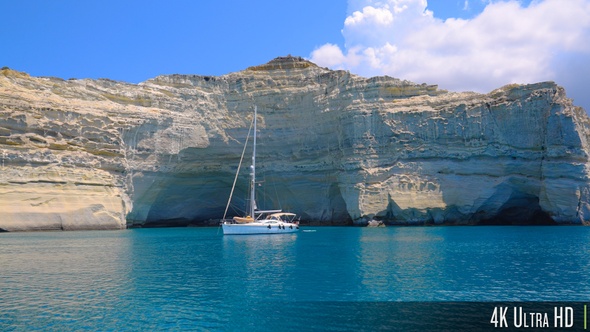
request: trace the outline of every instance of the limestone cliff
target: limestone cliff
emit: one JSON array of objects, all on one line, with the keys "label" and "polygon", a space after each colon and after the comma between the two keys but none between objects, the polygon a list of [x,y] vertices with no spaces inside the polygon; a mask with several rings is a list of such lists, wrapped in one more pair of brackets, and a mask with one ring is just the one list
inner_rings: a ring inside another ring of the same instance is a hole
[{"label": "limestone cliff", "polygon": [[[331,71],[299,58],[288,57],[219,77],[188,75],[161,76],[136,85],[108,80],[67,80],[37,77],[7,69],[0,71],[0,230],[64,229],[107,229],[141,226],[203,224],[210,219],[221,219],[255,106],[259,109],[258,155],[260,178],[265,182],[259,193],[261,208],[281,207],[300,214],[304,221],[325,224],[365,223],[373,218],[390,224],[585,223],[590,220],[590,185],[588,163],[590,123],[584,109],[573,106],[562,88],[550,82],[527,85],[509,85],[486,94],[448,92],[433,86],[386,77],[363,78],[344,71]],[[238,183],[234,207],[245,206],[247,182],[245,173]]]}]

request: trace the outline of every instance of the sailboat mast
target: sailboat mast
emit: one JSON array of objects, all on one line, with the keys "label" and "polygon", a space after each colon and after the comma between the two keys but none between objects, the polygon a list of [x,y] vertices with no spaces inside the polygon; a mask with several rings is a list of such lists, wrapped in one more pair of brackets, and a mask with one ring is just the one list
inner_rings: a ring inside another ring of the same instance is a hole
[{"label": "sailboat mast", "polygon": [[254,123],[253,127],[254,131],[253,138],[253,151],[252,155],[251,178],[251,188],[250,211],[250,215],[256,220],[255,211],[256,207],[255,196],[255,177],[256,155],[256,147],[257,125],[257,107],[255,104],[254,109]]}]

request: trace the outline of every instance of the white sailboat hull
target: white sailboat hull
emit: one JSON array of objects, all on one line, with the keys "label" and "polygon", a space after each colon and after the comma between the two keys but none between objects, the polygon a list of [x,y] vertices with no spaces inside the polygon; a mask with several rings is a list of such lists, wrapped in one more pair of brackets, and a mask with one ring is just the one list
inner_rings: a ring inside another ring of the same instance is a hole
[{"label": "white sailboat hull", "polygon": [[223,234],[226,235],[236,235],[259,234],[271,234],[294,233],[299,231],[299,227],[297,224],[282,222],[266,223],[268,222],[254,222],[245,224],[241,224],[225,222],[222,224]]}]

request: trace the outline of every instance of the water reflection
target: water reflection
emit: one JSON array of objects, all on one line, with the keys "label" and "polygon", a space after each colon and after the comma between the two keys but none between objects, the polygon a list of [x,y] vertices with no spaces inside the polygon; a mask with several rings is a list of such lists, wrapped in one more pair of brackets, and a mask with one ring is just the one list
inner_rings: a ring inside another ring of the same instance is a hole
[{"label": "water reflection", "polygon": [[440,247],[445,238],[431,234],[431,230],[427,228],[411,227],[413,228],[368,228],[361,230],[363,235],[359,243],[359,276],[362,287],[362,299],[369,301],[393,301],[432,300],[430,291],[435,284],[439,282],[441,271],[435,267],[443,265],[444,257],[440,255]]},{"label": "water reflection", "polygon": [[147,325],[159,329],[189,329],[195,326],[211,329],[220,328],[228,319],[220,309],[222,305],[222,295],[225,290],[221,277],[222,273],[221,238],[214,228],[201,229],[195,228],[173,228],[171,229],[135,229],[132,239],[133,245],[131,253],[132,267],[128,276],[131,280],[133,298],[128,299],[122,303],[127,306],[124,311],[132,314],[126,325],[139,328],[136,330],[144,330]]},{"label": "water reflection", "polygon": [[[290,312],[304,313],[292,322],[295,329],[306,329],[309,310],[317,310],[321,328],[332,324],[333,311],[356,307],[341,304],[370,303],[386,301],[587,301],[590,296],[590,284],[586,281],[590,270],[590,227],[411,227],[376,229],[336,227],[325,227],[309,233],[250,236],[223,236],[214,228],[149,229],[112,232],[69,232],[1,234],[0,240],[0,330],[192,330],[196,328],[208,330],[255,330],[260,321],[281,327],[284,322],[282,315]],[[346,330],[349,322],[341,321],[339,326]],[[363,313],[371,314],[371,305]]]},{"label": "water reflection", "polygon": [[356,228],[338,227],[322,227],[311,233],[302,233],[298,235],[297,248],[300,254],[297,263],[298,288],[294,299],[304,301],[358,301],[360,293],[360,285],[356,274],[359,268],[359,261],[358,248],[361,235]]},{"label": "water reflection", "polygon": [[590,285],[586,281],[590,268],[590,229],[581,227],[411,227],[407,228],[363,229],[359,247],[359,281],[362,285],[361,298],[368,301],[581,301],[590,299]]},{"label": "water reflection", "polygon": [[[28,330],[33,327],[43,330],[47,330],[56,325],[63,326],[74,323],[81,328],[91,328],[109,314],[118,313],[120,298],[125,296],[128,286],[125,278],[129,265],[129,242],[125,232],[106,232],[64,232],[13,234],[3,234],[0,246],[0,260],[2,268],[0,278],[0,308],[3,316],[0,328],[4,325],[16,329]],[[84,323],[79,321],[80,317],[85,317]]]}]

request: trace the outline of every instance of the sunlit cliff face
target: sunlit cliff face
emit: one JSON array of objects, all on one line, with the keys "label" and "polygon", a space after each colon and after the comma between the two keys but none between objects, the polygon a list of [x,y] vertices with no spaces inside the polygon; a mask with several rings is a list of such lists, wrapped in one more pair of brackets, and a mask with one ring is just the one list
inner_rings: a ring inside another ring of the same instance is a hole
[{"label": "sunlit cliff face", "polygon": [[[111,228],[203,224],[222,217],[252,119],[254,105],[258,106],[257,178],[261,181],[258,194],[259,208],[281,208],[299,214],[305,222],[325,224],[365,223],[375,218],[391,224],[582,223],[589,219],[588,144],[588,117],[582,109],[573,106],[561,88],[552,83],[506,86],[486,94],[449,92],[388,77],[362,78],[343,71],[329,71],[300,58],[286,57],[220,77],[178,75],[162,76],[136,85],[106,80],[65,80],[35,77],[5,69],[0,76],[0,208],[3,212],[0,228],[7,230]],[[246,205],[250,144],[229,214],[241,214]]]}]

